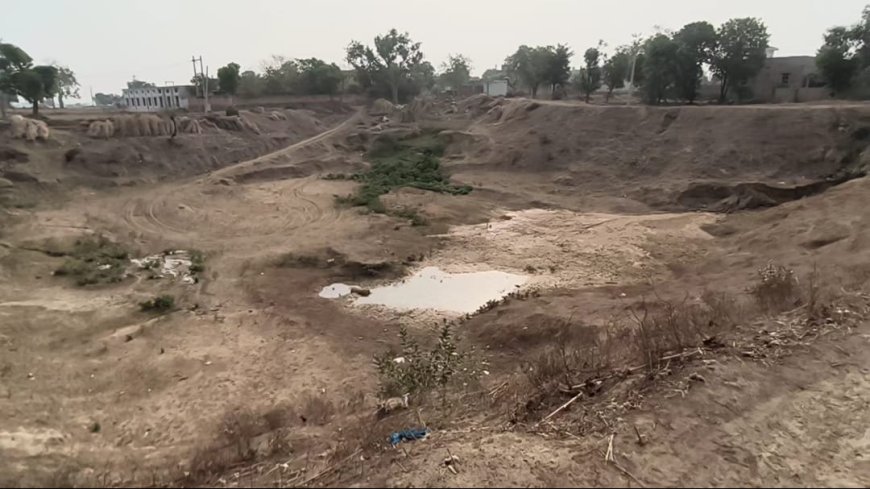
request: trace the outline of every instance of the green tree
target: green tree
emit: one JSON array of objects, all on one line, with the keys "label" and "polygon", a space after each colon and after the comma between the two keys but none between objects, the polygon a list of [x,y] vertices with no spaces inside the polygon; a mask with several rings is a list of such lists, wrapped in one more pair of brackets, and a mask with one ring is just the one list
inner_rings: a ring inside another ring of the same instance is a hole
[{"label": "green tree", "polygon": [[717,34],[717,44],[711,55],[711,69],[715,77],[721,81],[720,98],[720,103],[726,101],[729,91],[737,87],[744,86],[749,79],[757,74],[763,67],[769,40],[767,29],[763,22],[755,18],[738,18],[729,20],[719,27]]},{"label": "green tree", "polygon": [[449,55],[448,61],[442,64],[442,72],[439,78],[444,86],[454,90],[456,90],[466,84],[470,80],[471,64],[468,58],[460,54],[456,55]]},{"label": "green tree", "polygon": [[238,92],[242,97],[252,98],[262,95],[264,88],[264,78],[254,71],[249,70],[241,73],[239,81]]},{"label": "green tree", "polygon": [[829,87],[836,92],[841,93],[850,88],[857,73],[861,69],[860,59],[857,55],[860,41],[855,37],[853,30],[848,30],[844,27],[836,27],[828,30],[824,38],[826,43],[817,51],[816,63],[822,76]]},{"label": "green tree", "polygon": [[329,64],[322,60],[314,58],[296,60],[299,71],[299,78],[298,83],[300,91],[307,94],[327,94],[331,97],[337,92],[341,84],[343,75],[339,67],[333,63]]},{"label": "green tree", "polygon": [[570,64],[570,60],[574,53],[567,45],[559,44],[554,48],[549,45],[546,49],[546,54],[542,54],[544,57],[544,65],[543,82],[551,84],[551,93],[555,93],[557,87],[563,87],[569,80],[571,75]]},{"label": "green tree", "polygon": [[588,48],[584,54],[584,66],[578,74],[576,82],[578,89],[584,94],[585,102],[589,104],[591,94],[601,87],[602,83],[602,69],[600,65],[601,54],[598,48]]},{"label": "green tree", "polygon": [[297,61],[273,54],[271,63],[264,64],[263,83],[263,92],[272,95],[293,93],[297,88],[299,81],[299,69]]},{"label": "green tree", "polygon": [[219,87],[221,92],[232,96],[236,94],[238,90],[240,79],[240,65],[231,62],[225,66],[218,69],[217,74]]},{"label": "green tree", "polygon": [[94,95],[94,103],[98,106],[106,107],[110,106],[114,106],[122,101],[122,97],[116,94],[106,94],[101,92]]},{"label": "green tree", "polygon": [[645,102],[649,104],[659,104],[672,95],[675,82],[678,46],[669,36],[660,33],[652,37],[645,42],[643,49],[644,54],[642,66],[643,74],[643,81],[641,85],[641,94]]},{"label": "green tree", "polygon": [[849,27],[840,26],[831,28],[827,31],[824,37],[824,43],[817,52],[816,63],[823,78],[827,84],[834,92],[841,93],[847,92],[855,86],[866,87],[868,83],[867,74],[870,63],[870,4],[862,11],[862,18],[860,22]]},{"label": "green tree", "polygon": [[537,47],[533,48],[526,45],[521,45],[514,54],[507,57],[505,61],[505,70],[509,79],[513,85],[521,85],[527,87],[531,97],[536,98],[539,85],[547,80],[548,68],[551,64],[553,47]]},{"label": "green tree", "polygon": [[406,94],[410,96],[416,95],[423,91],[433,89],[436,83],[435,68],[429,61],[423,61],[414,65],[410,72],[410,76],[405,80],[402,93]]},{"label": "green tree", "polygon": [[391,29],[386,35],[374,37],[374,48],[362,44],[356,41],[352,41],[346,50],[346,60],[357,70],[358,78],[363,86],[379,91],[383,88],[387,88],[394,103],[399,104],[399,89],[402,84],[411,80],[413,71],[428,72],[419,66],[423,60],[423,54],[420,48],[421,44],[413,42],[407,32],[401,34],[395,29]]},{"label": "green tree", "polygon": [[55,67],[51,66],[36,66],[24,70],[13,73],[10,77],[11,81],[11,85],[14,89],[16,94],[20,96],[25,100],[32,104],[32,112],[34,116],[38,115],[39,103],[47,98],[52,98],[55,94],[57,90],[57,71]]},{"label": "green tree", "polygon": [[13,83],[13,79],[15,74],[30,68],[32,64],[32,58],[24,51],[13,44],[0,42],[0,114],[5,120],[6,116],[6,110],[11,98],[17,97],[18,90]]},{"label": "green tree", "polygon": [[686,25],[679,31],[673,35],[673,39],[677,46],[675,65],[674,81],[677,94],[691,104],[695,101],[698,93],[698,88],[702,79],[704,64],[709,63],[717,43],[717,34],[715,28],[707,22],[695,22]]},{"label": "green tree", "polygon": [[603,83],[607,85],[608,89],[606,97],[608,102],[615,88],[621,88],[625,86],[625,81],[629,75],[630,66],[632,61],[630,52],[627,47],[622,47],[617,49],[616,53],[605,61],[602,67],[602,73]]},{"label": "green tree", "polygon": [[133,89],[152,88],[156,86],[153,83],[147,82],[141,80],[137,80],[134,78],[133,80],[126,83],[128,89]]},{"label": "green tree", "polygon": [[57,72],[57,95],[59,107],[60,109],[64,109],[64,97],[68,97],[79,98],[79,84],[73,71],[67,67],[61,66],[56,66]]},{"label": "green tree", "polygon": [[197,74],[191,78],[190,82],[195,88],[196,93],[203,97],[207,88],[209,94],[215,93],[218,89],[219,85],[219,81],[217,78],[207,77],[201,74]]},{"label": "green tree", "polygon": [[481,80],[485,82],[489,81],[500,80],[506,79],[508,75],[504,69],[497,69],[493,68],[491,69],[486,69],[481,76]]}]

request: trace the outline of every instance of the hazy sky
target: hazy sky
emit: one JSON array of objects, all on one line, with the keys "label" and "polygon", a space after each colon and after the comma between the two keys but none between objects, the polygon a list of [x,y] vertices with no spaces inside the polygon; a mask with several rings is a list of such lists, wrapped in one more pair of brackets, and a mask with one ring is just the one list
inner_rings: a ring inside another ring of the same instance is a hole
[{"label": "hazy sky", "polygon": [[56,61],[76,71],[84,99],[92,91],[118,93],[132,77],[160,84],[166,82],[187,83],[192,76],[191,55],[202,55],[212,74],[221,66],[234,60],[245,69],[260,70],[261,62],[275,53],[289,57],[319,57],[345,66],[344,49],[353,38],[370,44],[373,37],[394,27],[410,32],[412,39],[421,42],[426,58],[437,67],[452,53],[461,53],[471,58],[475,74],[497,65],[520,44],[539,45],[567,43],[578,53],[572,61],[579,65],[584,50],[603,38],[611,48],[630,41],[632,33],[652,34],[655,26],[676,29],[691,21],[706,20],[716,25],[731,17],[760,16],[767,25],[778,56],[814,54],[828,26],[857,23],[866,0],[550,0],[527,1],[453,0],[343,0],[339,1],[275,0],[112,0],[6,0],[0,19],[0,38],[24,48],[38,63]]}]

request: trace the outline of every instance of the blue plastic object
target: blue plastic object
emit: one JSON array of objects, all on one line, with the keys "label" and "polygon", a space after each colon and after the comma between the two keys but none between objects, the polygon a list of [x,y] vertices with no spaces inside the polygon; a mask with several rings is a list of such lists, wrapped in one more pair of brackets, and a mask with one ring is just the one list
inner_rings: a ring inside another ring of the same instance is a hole
[{"label": "blue plastic object", "polygon": [[392,433],[389,438],[390,444],[394,447],[405,441],[414,441],[424,439],[430,432],[429,428],[416,428]]}]

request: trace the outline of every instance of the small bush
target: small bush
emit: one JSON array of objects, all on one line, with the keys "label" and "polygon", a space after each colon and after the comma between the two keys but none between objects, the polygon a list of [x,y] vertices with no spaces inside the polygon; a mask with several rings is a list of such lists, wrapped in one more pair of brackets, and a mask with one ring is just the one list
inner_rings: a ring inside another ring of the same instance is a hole
[{"label": "small bush", "polygon": [[428,225],[428,220],[423,216],[413,209],[408,208],[404,208],[397,211],[392,212],[392,215],[409,220],[412,226],[416,227]]},{"label": "small bush", "polygon": [[[396,397],[408,394],[424,393],[433,389],[446,387],[451,381],[463,375],[475,376],[476,372],[468,370],[467,365],[470,359],[467,354],[460,351],[450,324],[445,324],[441,330],[436,345],[430,350],[424,351],[416,340],[412,339],[403,325],[400,329],[400,353],[390,351],[374,357],[374,362],[380,378],[380,394],[382,398]],[[400,357],[404,360],[400,362],[394,360]]]},{"label": "small bush", "polygon": [[140,309],[144,312],[152,312],[163,313],[172,310],[175,306],[175,300],[173,296],[169,295],[162,295],[140,303]]},{"label": "small bush", "polygon": [[306,397],[301,410],[301,414],[307,423],[311,423],[318,426],[326,425],[336,413],[336,409],[332,402],[322,396],[314,395],[310,395]]},{"label": "small bush", "polygon": [[69,276],[75,279],[76,284],[80,286],[120,282],[123,278],[127,265],[127,260],[129,253],[124,247],[103,236],[81,238],[76,241],[71,250],[62,252],[54,250],[55,254],[68,256],[66,260],[54,273],[58,276]]},{"label": "small bush", "polygon": [[205,268],[205,256],[201,251],[197,250],[190,250],[191,264],[189,268],[191,273],[196,274],[204,272]]},{"label": "small bush", "polygon": [[255,458],[257,453],[255,442],[256,438],[267,431],[265,420],[246,409],[239,409],[226,412],[218,425],[213,441],[202,447],[198,447],[192,457],[190,468],[191,477],[195,480],[202,480],[215,474],[219,474],[243,462],[249,462]]},{"label": "small bush", "polygon": [[239,116],[239,111],[236,107],[232,106],[231,106],[227,108],[225,112],[227,117],[228,116]]},{"label": "small bush", "polygon": [[762,309],[769,312],[780,312],[794,307],[798,299],[798,281],[794,271],[783,266],[777,266],[771,262],[757,271],[759,280],[748,290]]},{"label": "small bush", "polygon": [[302,268],[319,267],[323,264],[323,260],[319,257],[314,255],[300,255],[293,253],[287,253],[280,256],[275,263],[275,266],[283,268]]}]

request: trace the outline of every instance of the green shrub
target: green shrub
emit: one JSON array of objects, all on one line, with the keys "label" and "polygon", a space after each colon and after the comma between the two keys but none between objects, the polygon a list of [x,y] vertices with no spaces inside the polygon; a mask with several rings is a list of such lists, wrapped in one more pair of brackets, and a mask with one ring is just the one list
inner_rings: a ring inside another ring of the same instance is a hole
[{"label": "green shrub", "polygon": [[410,220],[411,226],[424,226],[429,224],[428,220],[423,216],[413,209],[408,208],[405,208],[392,212],[391,215],[402,218]]},{"label": "green shrub", "polygon": [[78,286],[97,284],[114,283],[122,280],[126,269],[129,253],[122,245],[115,243],[100,235],[101,236],[81,238],[77,240],[70,251],[57,254],[67,255],[67,259],[54,273],[59,276],[69,276],[73,278]]},{"label": "green shrub", "polygon": [[452,185],[440,165],[439,157],[443,154],[444,147],[435,134],[430,133],[415,137],[398,141],[390,139],[383,140],[366,155],[372,167],[366,172],[354,174],[351,178],[363,184],[353,196],[339,198],[338,202],[358,206],[365,206],[375,212],[384,213],[386,210],[380,200],[380,196],[400,187],[410,187],[455,195],[463,195],[471,192],[471,187],[466,185]]},{"label": "green shrub", "polygon": [[175,306],[175,300],[173,296],[164,294],[140,303],[140,309],[144,312],[156,312],[161,313],[171,311]]},{"label": "green shrub", "polygon": [[190,250],[191,261],[191,265],[189,268],[190,272],[194,274],[201,273],[205,270],[205,256],[201,251],[197,250]]},{"label": "green shrub", "polygon": [[[459,350],[450,324],[445,324],[441,329],[437,343],[428,351],[422,350],[418,342],[410,336],[404,325],[400,329],[400,353],[390,351],[374,357],[374,363],[380,377],[380,396],[385,398],[400,396],[406,394],[417,394],[444,387],[457,377],[468,376],[475,376],[476,372],[467,368],[469,356]],[[401,362],[395,361],[399,357],[403,358]]]}]

